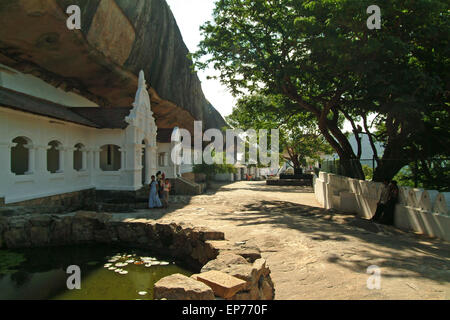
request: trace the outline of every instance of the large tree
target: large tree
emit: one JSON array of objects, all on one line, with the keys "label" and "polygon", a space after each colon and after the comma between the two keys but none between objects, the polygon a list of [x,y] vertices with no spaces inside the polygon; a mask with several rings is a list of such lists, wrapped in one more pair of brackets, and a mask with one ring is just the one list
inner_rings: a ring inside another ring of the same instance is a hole
[{"label": "large tree", "polygon": [[[366,24],[368,16],[366,9],[374,3],[370,0],[218,0],[213,15],[213,21],[205,23],[201,28],[204,36],[198,52],[194,56],[198,67],[203,68],[210,64],[220,71],[219,77],[236,95],[261,90],[269,94],[282,94],[294,103],[299,112],[307,111],[315,117],[321,134],[336,151],[347,175],[363,179],[364,174],[359,161],[361,154],[361,134],[368,134],[377,163],[373,179],[379,181],[385,178],[391,178],[419,152],[434,156],[433,150],[448,148],[449,138],[448,133],[433,142],[437,147],[427,148],[426,137],[436,136],[440,128],[433,127],[436,112],[448,120],[448,103],[449,45],[450,31],[447,0],[380,0],[376,3],[381,7],[382,19],[381,29],[369,30]],[[359,147],[354,152],[347,137],[339,126],[339,121],[344,116],[352,126]],[[377,155],[375,147],[375,140],[383,142],[385,147],[383,155]],[[373,112],[378,116],[369,124],[367,116]]]},{"label": "large tree", "polygon": [[332,149],[326,141],[320,134],[317,124],[314,120],[314,116],[307,112],[299,113],[291,102],[281,95],[276,96],[254,95],[247,95],[239,99],[231,114],[225,118],[232,127],[245,130],[252,129],[268,129],[279,128],[279,149],[281,160],[286,160],[290,161],[295,171],[299,171],[304,164],[307,158],[317,160],[319,160],[322,154],[332,154]]}]

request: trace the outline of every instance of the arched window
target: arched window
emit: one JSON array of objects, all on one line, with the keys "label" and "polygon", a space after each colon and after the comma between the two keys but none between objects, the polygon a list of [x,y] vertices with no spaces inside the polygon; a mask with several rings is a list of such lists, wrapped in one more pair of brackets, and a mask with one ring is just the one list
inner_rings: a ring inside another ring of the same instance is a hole
[{"label": "arched window", "polygon": [[74,170],[79,171],[80,171],[86,170],[86,153],[84,145],[80,143],[79,143],[75,145],[75,149],[73,155],[73,164]]},{"label": "arched window", "polygon": [[62,172],[62,153],[61,149],[62,145],[61,143],[55,140],[53,141],[52,141],[48,144],[49,148],[47,150],[47,170],[51,173],[57,173]]},{"label": "arched window", "polygon": [[19,175],[24,175],[30,173],[31,155],[29,148],[31,145],[31,140],[25,137],[17,137],[11,141],[16,145],[11,148],[11,170],[14,174]]},{"label": "arched window", "polygon": [[106,171],[118,171],[121,167],[121,156],[120,147],[116,145],[110,145],[112,144],[108,145],[105,145],[101,147],[100,158],[100,166],[101,170]]}]

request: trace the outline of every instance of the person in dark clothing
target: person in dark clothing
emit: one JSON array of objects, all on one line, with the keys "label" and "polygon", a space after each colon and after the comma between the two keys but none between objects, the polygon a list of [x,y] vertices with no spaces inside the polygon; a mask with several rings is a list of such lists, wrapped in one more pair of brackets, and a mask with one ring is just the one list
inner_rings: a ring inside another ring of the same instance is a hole
[{"label": "person in dark clothing", "polygon": [[161,182],[162,178],[161,171],[158,171],[156,175],[157,189],[158,196],[161,200],[162,196],[162,186]]},{"label": "person in dark clothing", "polygon": [[394,219],[395,207],[398,200],[399,189],[395,180],[392,180],[390,184],[389,185],[389,192],[388,201],[387,201],[383,216],[381,218],[380,222],[383,224],[389,225],[393,225],[394,223]]},{"label": "person in dark clothing", "polygon": [[370,220],[374,222],[379,222],[384,213],[389,196],[389,181],[384,179],[383,184],[383,189],[382,189],[379,201],[377,205],[376,211],[374,215]]}]

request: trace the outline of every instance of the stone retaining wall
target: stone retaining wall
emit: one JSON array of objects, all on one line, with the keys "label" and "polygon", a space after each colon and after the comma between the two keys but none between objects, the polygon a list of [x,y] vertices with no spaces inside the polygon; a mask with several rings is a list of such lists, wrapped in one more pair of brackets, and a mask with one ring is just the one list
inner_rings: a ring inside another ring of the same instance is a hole
[{"label": "stone retaining wall", "polygon": [[[137,191],[113,191],[89,189],[75,192],[67,193],[10,204],[3,204],[0,196],[0,216],[9,216],[29,214],[59,214],[73,212],[79,210],[102,212],[119,212],[121,213],[134,212],[139,209],[148,209],[148,202],[149,188],[147,186]],[[188,203],[193,195],[182,195],[171,193],[169,199],[169,203]]]},{"label": "stone retaining wall", "polygon": [[[80,211],[73,214],[60,215],[46,214],[0,217],[0,249],[98,243],[143,248],[171,258],[192,270],[200,271],[200,275],[209,271],[215,271],[214,275],[208,274],[209,287],[204,287],[203,279],[191,278],[180,275],[173,275],[162,279],[155,286],[155,298],[172,299],[210,299],[227,293],[226,299],[274,299],[274,287],[270,277],[270,271],[261,257],[258,248],[248,247],[243,244],[237,245],[224,240],[224,233],[203,227],[141,219],[115,220],[111,214]],[[208,293],[196,295],[200,286]],[[234,286],[228,289],[230,277]],[[192,291],[192,286],[196,288]]]},{"label": "stone retaining wall", "polygon": [[79,210],[83,209],[95,202],[96,196],[96,190],[92,188],[73,192],[59,194],[45,197],[7,204],[4,201],[0,201],[0,206],[5,210],[14,207],[27,207],[29,212],[47,210],[47,212],[56,213]]},{"label": "stone retaining wall", "polygon": [[181,195],[198,195],[204,193],[206,189],[206,185],[203,183],[199,183],[189,180],[185,178],[180,178],[180,177],[173,180],[172,185],[172,190],[174,190],[176,194]]}]

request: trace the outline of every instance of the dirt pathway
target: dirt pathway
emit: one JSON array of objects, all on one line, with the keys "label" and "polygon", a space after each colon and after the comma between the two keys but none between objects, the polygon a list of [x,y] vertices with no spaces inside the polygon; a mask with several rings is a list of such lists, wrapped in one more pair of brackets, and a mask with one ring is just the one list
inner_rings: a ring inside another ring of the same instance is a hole
[{"label": "dirt pathway", "polygon": [[[232,241],[245,241],[258,246],[271,269],[276,289],[276,299],[450,299],[450,243],[403,232],[390,227],[379,227],[367,221],[348,214],[324,210],[316,201],[311,188],[266,186],[264,182],[237,182],[232,184],[216,186],[216,190],[207,194],[193,197],[188,205],[180,206],[173,206],[169,212],[144,210],[138,214],[144,217],[172,221],[182,221],[211,227],[225,232],[226,238]],[[368,274],[366,269],[372,265],[379,266],[381,274],[380,289],[368,290],[367,285]]]}]

